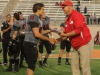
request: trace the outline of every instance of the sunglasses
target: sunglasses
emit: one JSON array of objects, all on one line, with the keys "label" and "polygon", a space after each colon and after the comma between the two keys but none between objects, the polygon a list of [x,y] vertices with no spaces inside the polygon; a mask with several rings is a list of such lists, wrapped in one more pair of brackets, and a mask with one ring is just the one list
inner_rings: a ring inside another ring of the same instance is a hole
[{"label": "sunglasses", "polygon": [[62,4],[61,6],[63,10],[66,6],[67,6],[69,5],[64,5]]}]

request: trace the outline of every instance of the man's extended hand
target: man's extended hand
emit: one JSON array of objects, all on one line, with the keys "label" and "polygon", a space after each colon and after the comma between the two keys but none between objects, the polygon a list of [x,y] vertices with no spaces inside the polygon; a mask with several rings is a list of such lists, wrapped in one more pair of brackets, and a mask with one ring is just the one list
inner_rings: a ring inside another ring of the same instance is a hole
[{"label": "man's extended hand", "polygon": [[49,42],[52,44],[55,44],[54,40],[51,38],[49,38]]},{"label": "man's extended hand", "polygon": [[59,35],[63,37],[67,37],[65,33],[61,32]]}]

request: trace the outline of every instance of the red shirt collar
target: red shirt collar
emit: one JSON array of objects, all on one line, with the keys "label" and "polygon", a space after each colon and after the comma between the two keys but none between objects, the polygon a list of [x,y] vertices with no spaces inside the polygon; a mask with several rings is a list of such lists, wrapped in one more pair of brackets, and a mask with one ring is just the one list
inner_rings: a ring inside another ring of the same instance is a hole
[{"label": "red shirt collar", "polygon": [[71,12],[71,14],[69,14],[69,18],[75,11],[74,8]]}]

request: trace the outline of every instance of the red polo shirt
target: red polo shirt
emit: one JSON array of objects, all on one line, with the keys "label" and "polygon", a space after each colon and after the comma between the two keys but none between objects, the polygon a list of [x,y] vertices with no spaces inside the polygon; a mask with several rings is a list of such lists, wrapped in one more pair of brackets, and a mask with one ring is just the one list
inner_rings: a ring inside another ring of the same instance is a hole
[{"label": "red polo shirt", "polygon": [[66,19],[65,32],[68,33],[73,31],[77,34],[74,36],[69,37],[71,43],[74,49],[78,49],[82,46],[87,44],[91,39],[92,38],[90,32],[89,28],[88,28],[86,23],[85,20],[84,16],[80,13],[75,10],[72,10],[72,11],[67,20]]}]

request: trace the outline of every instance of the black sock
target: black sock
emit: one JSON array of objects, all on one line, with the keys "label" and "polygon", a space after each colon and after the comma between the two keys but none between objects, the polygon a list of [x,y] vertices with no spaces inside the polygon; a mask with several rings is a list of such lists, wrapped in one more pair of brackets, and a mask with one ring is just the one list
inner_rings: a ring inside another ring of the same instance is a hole
[{"label": "black sock", "polygon": [[43,63],[45,63],[47,61],[47,57],[46,59],[45,57]]},{"label": "black sock", "polygon": [[19,59],[15,59],[14,62],[15,60],[15,65],[19,65]]},{"label": "black sock", "polygon": [[12,66],[14,59],[9,59],[9,67],[8,68],[12,69]]},{"label": "black sock", "polygon": [[68,62],[68,58],[66,58],[66,62]]},{"label": "black sock", "polygon": [[61,57],[59,57],[58,60],[61,61]]},{"label": "black sock", "polygon": [[42,65],[42,61],[39,61],[39,64]]},{"label": "black sock", "polygon": [[23,65],[23,60],[20,60],[20,65]]}]

